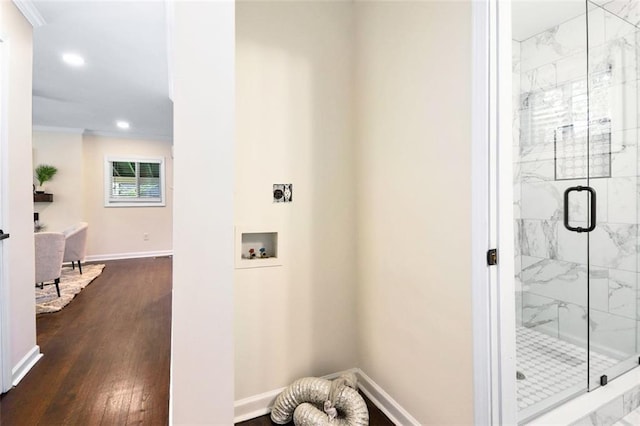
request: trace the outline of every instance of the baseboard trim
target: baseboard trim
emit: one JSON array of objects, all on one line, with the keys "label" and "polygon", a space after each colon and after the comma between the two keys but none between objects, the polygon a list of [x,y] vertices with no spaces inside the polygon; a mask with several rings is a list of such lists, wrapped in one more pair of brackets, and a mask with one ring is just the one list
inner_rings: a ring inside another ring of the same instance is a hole
[{"label": "baseboard trim", "polygon": [[111,254],[97,255],[92,255],[86,256],[85,261],[88,262],[115,260],[128,259],[139,258],[160,257],[173,256],[173,250],[164,250],[162,251],[136,252],[124,253]]},{"label": "baseboard trim", "polygon": [[[355,373],[358,379],[358,387],[371,401],[374,405],[378,408],[396,425],[409,426],[420,426],[420,423],[413,417],[376,383],[368,376],[358,368],[351,369],[321,377],[328,380],[334,379],[345,373],[351,372]],[[265,415],[270,413],[276,398],[287,387],[283,387],[257,395],[239,400],[234,402],[234,423],[241,422]]]},{"label": "baseboard trim", "polygon": [[248,420],[268,414],[273,406],[277,395],[286,388],[281,388],[239,400],[234,402],[234,423],[237,423]]},{"label": "baseboard trim", "polygon": [[40,349],[38,345],[36,345],[22,358],[12,370],[12,386],[17,386],[19,383],[39,360],[43,356],[40,352]]},{"label": "baseboard trim", "polygon": [[[248,420],[265,415],[270,413],[276,398],[286,387],[281,388],[269,391],[253,396],[238,400],[234,402],[234,423],[236,423]],[[352,369],[320,377],[328,380],[332,380],[343,374],[350,372],[355,372],[357,375],[357,369]]]},{"label": "baseboard trim", "polygon": [[420,426],[421,424],[412,416],[396,401],[375,382],[361,370],[357,368],[358,384],[360,391],[367,396],[375,406],[381,410],[394,424],[405,426]]}]

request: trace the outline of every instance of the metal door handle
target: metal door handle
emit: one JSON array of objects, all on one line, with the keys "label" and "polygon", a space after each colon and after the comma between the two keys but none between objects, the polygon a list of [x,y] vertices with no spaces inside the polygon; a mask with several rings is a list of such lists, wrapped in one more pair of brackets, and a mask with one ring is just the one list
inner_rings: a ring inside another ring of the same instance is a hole
[{"label": "metal door handle", "polygon": [[6,239],[10,237],[10,234],[6,233],[6,235],[0,228],[0,240],[2,240]]},{"label": "metal door handle", "polygon": [[[564,193],[564,225],[567,230],[580,233],[593,231],[596,227],[596,191],[592,188],[588,186],[576,186],[567,188]],[[573,227],[569,225],[569,194],[574,191],[577,192],[588,191],[590,194],[589,198],[590,200],[590,216],[589,227],[585,228],[581,227]]]}]

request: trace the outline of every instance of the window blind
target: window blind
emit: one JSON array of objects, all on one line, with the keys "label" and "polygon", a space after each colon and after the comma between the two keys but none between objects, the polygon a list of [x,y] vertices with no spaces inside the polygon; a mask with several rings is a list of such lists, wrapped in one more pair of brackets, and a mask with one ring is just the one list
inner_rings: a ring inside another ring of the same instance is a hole
[{"label": "window blind", "polygon": [[161,167],[161,162],[111,161],[110,188],[110,192],[109,197],[111,202],[134,202],[138,200],[146,202],[162,202]]}]

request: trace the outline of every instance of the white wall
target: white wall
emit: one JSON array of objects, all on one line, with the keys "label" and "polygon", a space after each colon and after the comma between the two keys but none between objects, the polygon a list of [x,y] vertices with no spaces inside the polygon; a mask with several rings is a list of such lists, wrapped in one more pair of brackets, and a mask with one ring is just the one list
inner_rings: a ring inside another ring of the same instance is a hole
[{"label": "white wall", "polygon": [[[54,194],[54,203],[34,203],[34,211],[40,213],[40,222],[45,226],[45,231],[60,231],[76,223],[84,220],[83,208],[84,188],[84,175],[83,142],[81,133],[74,133],[33,132],[33,159],[34,169],[41,164],[49,164],[58,168],[58,172],[51,181],[44,183],[45,192]],[[34,178],[34,184],[38,185],[38,181]]]},{"label": "white wall", "polygon": [[[89,224],[87,253],[92,256],[163,251],[170,251],[172,247],[173,191],[173,162],[171,156],[171,142],[165,141],[139,140],[98,136],[85,136],[83,146],[84,178],[83,182],[84,218]],[[129,155],[139,157],[161,157],[165,158],[166,187],[166,206],[154,207],[104,207],[104,156],[127,156]],[[144,233],[148,234],[148,240],[144,240]]]},{"label": "white wall", "polygon": [[[356,366],[355,275],[355,211],[353,154],[352,5],[347,2],[274,2],[236,2],[236,66],[237,86],[235,221],[236,227],[268,231],[280,230],[279,251],[285,255],[282,266],[256,269],[235,269],[235,398],[240,399],[282,387],[303,376],[320,376]],[[293,183],[293,204],[273,203],[272,186],[276,183]]]},{"label": "white wall", "polygon": [[234,1],[218,2],[174,2],[175,12],[173,40],[174,52],[174,166],[175,174],[174,245],[172,324],[172,349],[171,416],[173,425],[215,424],[228,425],[233,423],[233,366],[234,346],[233,323],[233,210],[235,77],[234,73],[235,29],[235,12]]},{"label": "white wall", "polygon": [[471,118],[470,94],[471,70],[471,2],[356,2],[357,163],[358,183],[358,336],[360,367],[417,419],[422,424],[452,425],[473,424],[473,390],[470,256],[471,252],[470,206],[471,198],[470,156]]},{"label": "white wall", "polygon": [[9,43],[9,64],[8,69],[10,90],[8,96],[8,171],[6,175],[8,179],[8,206],[3,206],[4,217],[3,230],[10,233],[11,237],[3,242],[5,249],[4,253],[8,253],[8,281],[10,297],[10,327],[11,365],[15,366],[36,344],[34,290],[35,280],[33,224],[31,121],[32,61],[32,28],[11,2],[3,1],[0,4],[0,33]]}]

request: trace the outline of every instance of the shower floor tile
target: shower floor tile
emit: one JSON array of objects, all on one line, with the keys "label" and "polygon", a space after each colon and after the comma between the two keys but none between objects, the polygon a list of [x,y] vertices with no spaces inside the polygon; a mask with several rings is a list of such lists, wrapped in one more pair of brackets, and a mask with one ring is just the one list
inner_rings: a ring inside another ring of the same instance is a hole
[{"label": "shower floor tile", "polygon": [[[528,408],[562,392],[582,384],[586,388],[587,360],[587,350],[576,345],[528,328],[521,327],[517,329],[517,357],[516,361],[517,371],[523,373],[525,378],[517,381],[517,402],[520,410]],[[590,357],[591,371],[602,372],[619,363],[616,359],[591,351]]]}]

